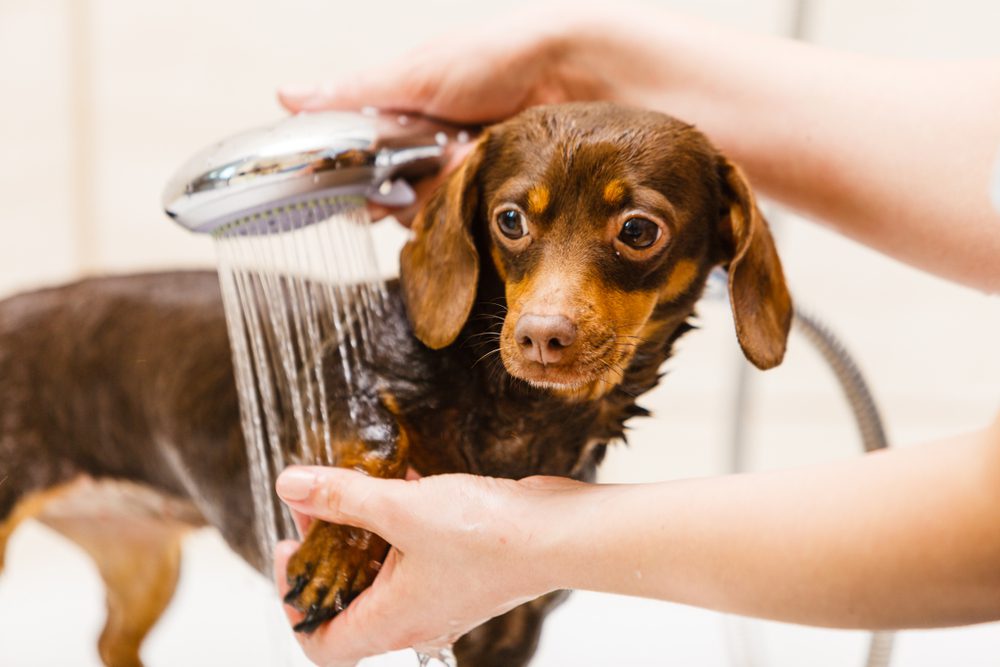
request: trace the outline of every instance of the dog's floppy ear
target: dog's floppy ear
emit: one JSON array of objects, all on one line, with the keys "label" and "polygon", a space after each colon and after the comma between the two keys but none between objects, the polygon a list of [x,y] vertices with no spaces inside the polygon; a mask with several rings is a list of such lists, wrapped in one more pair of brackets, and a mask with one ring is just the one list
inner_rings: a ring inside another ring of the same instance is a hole
[{"label": "dog's floppy ear", "polygon": [[722,235],[731,240],[731,255],[728,266],[728,284],[737,337],[745,356],[758,368],[765,370],[780,364],[784,356],[792,317],[792,306],[780,262],[768,226],[756,204],[755,198],[744,175],[739,168],[720,157],[719,168],[724,195],[729,201],[728,211],[722,212]]},{"label": "dog's floppy ear", "polygon": [[457,337],[470,314],[477,289],[479,260],[471,228],[478,206],[479,190],[477,174],[483,160],[485,135],[463,162],[432,195],[415,219],[413,226],[415,236],[403,248],[400,259],[401,281],[408,315],[416,337],[431,349],[439,349],[451,344]]}]

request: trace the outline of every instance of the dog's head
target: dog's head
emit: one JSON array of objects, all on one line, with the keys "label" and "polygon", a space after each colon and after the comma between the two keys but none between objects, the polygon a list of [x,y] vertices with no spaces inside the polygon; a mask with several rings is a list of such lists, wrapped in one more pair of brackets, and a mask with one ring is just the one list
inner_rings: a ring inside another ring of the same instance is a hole
[{"label": "dog's head", "polygon": [[718,153],[696,129],[666,115],[603,104],[587,103],[534,108],[487,130],[459,169],[434,193],[413,224],[415,236],[402,251],[401,270],[408,313],[418,339],[433,349],[449,345],[460,335],[476,299],[482,263],[489,262],[502,283],[507,307],[499,337],[500,358],[511,376],[565,395],[596,396],[618,382],[641,341],[664,339],[691,310],[712,267],[721,264],[728,266],[730,295],[738,339],[747,359],[764,370],[783,360],[792,307],[771,236],[742,172]]}]

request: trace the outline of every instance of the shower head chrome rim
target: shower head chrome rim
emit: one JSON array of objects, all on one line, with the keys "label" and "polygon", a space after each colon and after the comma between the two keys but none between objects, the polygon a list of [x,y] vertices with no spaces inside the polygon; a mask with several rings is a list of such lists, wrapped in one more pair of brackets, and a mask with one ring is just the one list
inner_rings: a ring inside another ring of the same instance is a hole
[{"label": "shower head chrome rim", "polygon": [[[442,166],[452,145],[469,139],[465,130],[422,118],[371,113],[323,112],[292,116],[269,126],[254,129],[230,137],[196,154],[176,172],[165,190],[162,204],[167,215],[189,231],[214,234],[239,222],[252,222],[240,231],[249,234],[269,232],[277,224],[270,212],[303,206],[318,201],[364,204],[364,199],[377,197],[386,184],[398,178],[414,178],[434,172]],[[283,216],[282,221],[299,220],[299,226],[321,220],[321,211],[314,210],[299,216]]]}]

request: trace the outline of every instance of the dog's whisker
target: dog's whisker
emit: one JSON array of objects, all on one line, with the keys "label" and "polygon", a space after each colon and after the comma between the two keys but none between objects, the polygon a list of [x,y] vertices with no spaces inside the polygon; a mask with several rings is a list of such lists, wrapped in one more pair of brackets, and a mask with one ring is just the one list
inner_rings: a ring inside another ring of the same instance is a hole
[{"label": "dog's whisker", "polygon": [[624,379],[624,373],[622,373],[621,369],[617,368],[606,362],[602,362],[607,369],[613,373],[611,374],[617,375],[619,380]]},{"label": "dog's whisker", "polygon": [[597,360],[607,368],[618,375],[620,381],[624,379],[624,370],[620,367],[618,365],[612,364],[603,359],[599,358]]},{"label": "dog's whisker", "polygon": [[476,319],[493,319],[498,320],[502,322],[506,319],[503,317],[495,314],[489,313],[480,313],[475,316]]},{"label": "dog's whisker", "polygon": [[501,332],[497,331],[487,331],[473,334],[466,337],[467,340],[484,337],[493,337],[499,340],[501,336]]},{"label": "dog's whisker", "polygon": [[635,343],[629,343],[637,346],[645,344],[649,342],[648,340],[640,337],[617,336],[615,340],[618,341],[631,339]]},{"label": "dog's whisker", "polygon": [[474,368],[482,361],[490,356],[494,354],[499,354],[501,349],[497,348],[492,350],[491,350],[486,353],[480,357],[476,361],[472,366]]}]

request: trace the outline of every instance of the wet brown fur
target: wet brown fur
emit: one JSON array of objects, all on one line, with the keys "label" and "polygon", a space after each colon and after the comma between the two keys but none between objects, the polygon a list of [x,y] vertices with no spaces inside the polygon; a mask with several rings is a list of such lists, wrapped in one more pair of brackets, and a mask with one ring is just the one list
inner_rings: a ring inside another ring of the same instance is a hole
[{"label": "wet brown fur", "polygon": [[[374,355],[362,378],[363,422],[388,426],[379,437],[339,436],[341,462],[380,476],[400,477],[409,465],[424,475],[461,472],[516,478],[542,473],[591,480],[609,442],[623,439],[626,420],[646,412],[635,399],[658,383],[661,366],[687,325],[711,267],[727,264],[738,338],[749,359],[764,369],[781,362],[791,311],[778,257],[745,179],[693,128],[667,116],[597,103],[534,108],[485,132],[471,156],[432,197],[415,224],[415,237],[401,254],[402,281],[390,284],[388,313],[377,326]],[[112,667],[140,665],[139,645],[174,590],[179,539],[188,525],[215,525],[233,549],[257,568],[266,566],[253,533],[252,502],[221,298],[215,273],[193,272],[94,279],[14,297],[0,303],[0,565],[6,539],[20,521],[35,515],[78,541],[93,555],[108,587],[109,622],[101,641],[101,657]],[[307,630],[332,617],[372,580],[388,545],[363,531],[315,523],[289,568],[290,602],[308,614]],[[533,386],[505,340],[520,311],[539,304],[574,316],[581,334],[572,361],[586,383],[551,389]],[[461,665],[524,665],[534,651],[544,616],[562,595],[550,595],[516,609],[469,633],[455,646]],[[666,224],[667,238],[651,257],[615,245],[616,231],[628,210],[646,211]],[[518,201],[530,217],[532,240],[521,248],[499,241],[491,212],[499,199]],[[154,491],[162,506],[121,493],[113,503],[121,511],[92,513],[74,494],[79,487],[117,489],[123,483]],[[344,404],[333,400],[330,414],[347,418]],[[109,516],[127,529],[112,531]]]}]

